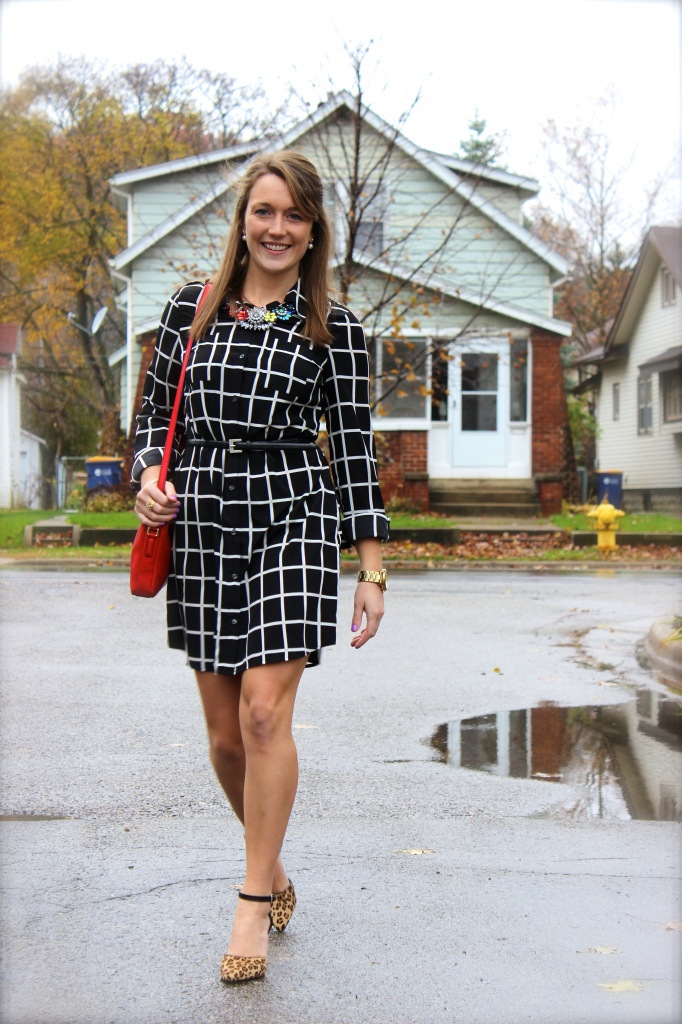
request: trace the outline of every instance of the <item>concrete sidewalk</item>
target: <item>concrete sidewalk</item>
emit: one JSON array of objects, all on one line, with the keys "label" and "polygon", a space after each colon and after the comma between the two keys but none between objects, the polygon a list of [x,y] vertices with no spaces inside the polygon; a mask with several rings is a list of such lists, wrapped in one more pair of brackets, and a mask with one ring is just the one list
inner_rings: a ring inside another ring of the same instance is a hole
[{"label": "concrete sidewalk", "polygon": [[[523,573],[393,575],[382,633],[364,652],[352,652],[343,627],[340,644],[304,676],[295,719],[302,779],[284,854],[300,900],[289,930],[273,939],[266,981],[228,990],[216,978],[243,869],[240,829],[228,814],[206,759],[204,728],[192,678],[178,653],[163,649],[164,602],[132,599],[125,574],[0,572],[3,631],[3,811],[5,815],[57,815],[57,820],[1,820],[3,898],[3,1024],[444,1024],[674,1024],[679,1018],[679,969],[682,932],[665,928],[682,919],[679,903],[679,825],[670,822],[573,820],[564,813],[572,788],[529,779],[498,777],[438,763],[427,741],[440,722],[548,701],[574,706],[630,700],[634,684],[656,685],[635,660],[635,644],[678,599],[680,579],[651,574],[633,578],[609,572],[533,577]],[[352,581],[343,576],[340,622],[349,624]]]}]

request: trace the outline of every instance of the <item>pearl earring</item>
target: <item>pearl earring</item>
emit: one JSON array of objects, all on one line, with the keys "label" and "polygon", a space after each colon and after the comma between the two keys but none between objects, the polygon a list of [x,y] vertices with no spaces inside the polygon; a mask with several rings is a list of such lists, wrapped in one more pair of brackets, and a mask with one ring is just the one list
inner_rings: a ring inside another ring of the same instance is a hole
[{"label": "pearl earring", "polygon": [[308,250],[312,250],[314,246],[312,239],[308,244],[308,247],[307,245]]},{"label": "pearl earring", "polygon": [[246,236],[244,232],[242,235],[242,240],[246,241]]}]

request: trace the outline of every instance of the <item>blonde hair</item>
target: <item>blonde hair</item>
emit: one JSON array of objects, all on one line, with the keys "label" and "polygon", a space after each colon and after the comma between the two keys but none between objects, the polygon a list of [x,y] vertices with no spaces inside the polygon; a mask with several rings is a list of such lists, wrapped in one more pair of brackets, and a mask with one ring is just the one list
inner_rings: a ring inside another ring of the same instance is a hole
[{"label": "blonde hair", "polygon": [[314,242],[314,248],[306,251],[300,262],[300,279],[307,306],[303,335],[314,344],[323,345],[331,341],[327,320],[331,290],[331,282],[329,265],[332,252],[332,232],[324,207],[322,181],[313,163],[300,153],[285,150],[274,154],[257,157],[240,179],[234,215],[219,268],[211,280],[212,288],[193,322],[192,333],[196,340],[202,339],[224,301],[239,298],[249,263],[249,254],[246,243],[242,238],[245,215],[251,190],[257,180],[265,174],[275,174],[286,183],[296,206],[305,217],[313,221],[312,235]]}]

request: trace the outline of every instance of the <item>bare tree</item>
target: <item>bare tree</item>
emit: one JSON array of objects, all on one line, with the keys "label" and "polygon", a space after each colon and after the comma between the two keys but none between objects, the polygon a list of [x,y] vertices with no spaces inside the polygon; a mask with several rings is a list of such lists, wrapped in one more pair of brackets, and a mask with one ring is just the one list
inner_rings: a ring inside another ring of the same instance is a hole
[{"label": "bare tree", "polygon": [[645,191],[636,211],[629,210],[624,199],[624,188],[633,159],[618,163],[613,153],[613,141],[605,125],[605,115],[613,102],[613,97],[605,97],[597,106],[588,122],[563,128],[550,119],[543,129],[543,147],[548,173],[545,202],[536,204],[529,225],[535,234],[567,258],[573,269],[570,276],[556,294],[556,313],[574,324],[574,338],[580,350],[585,352],[605,342],[609,327],[618,310],[645,234],[669,177],[668,172],[659,174]]}]

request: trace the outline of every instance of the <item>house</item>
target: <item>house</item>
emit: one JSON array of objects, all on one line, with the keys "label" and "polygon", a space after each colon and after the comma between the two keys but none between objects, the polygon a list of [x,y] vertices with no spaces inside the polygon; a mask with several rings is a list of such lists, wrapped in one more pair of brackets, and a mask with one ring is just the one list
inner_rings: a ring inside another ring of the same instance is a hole
[{"label": "house", "polygon": [[598,426],[597,451],[598,469],[623,472],[624,505],[630,510],[682,511],[682,227],[651,227],[646,236],[628,288],[604,345],[585,354],[577,362],[594,370],[588,381],[595,390]]},{"label": "house", "polygon": [[[484,489],[523,501],[525,511],[555,511],[571,482],[571,448],[559,347],[572,326],[553,317],[553,288],[567,273],[565,261],[523,227],[523,204],[540,190],[536,180],[421,149],[364,106],[358,115],[356,98],[342,91],[280,137],[118,174],[111,181],[112,192],[128,211],[128,245],[111,262],[128,323],[126,344],[109,358],[120,371],[122,427],[130,433],[162,308],[172,291],[186,279],[207,277],[217,266],[233,204],[229,188],[257,154],[292,147],[314,160],[325,182],[326,201],[336,229],[339,260],[346,244],[349,158],[362,128],[359,161],[370,198],[355,243],[349,305],[365,323],[376,382],[375,426],[380,457],[380,478],[386,497],[399,496],[416,505],[452,508],[458,494]],[[390,384],[407,359],[412,367],[398,388]]]},{"label": "house", "polygon": [[42,451],[45,446],[45,441],[21,427],[21,386],[23,379],[17,367],[17,359],[21,351],[21,331],[19,326],[14,324],[0,324],[0,508],[25,507],[38,509],[42,507],[41,501],[43,484]]}]

